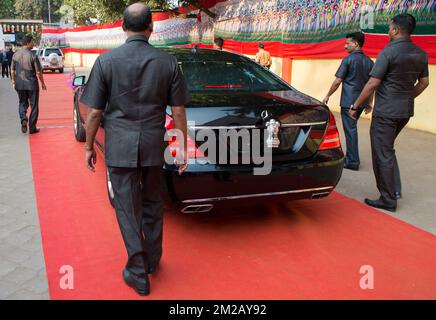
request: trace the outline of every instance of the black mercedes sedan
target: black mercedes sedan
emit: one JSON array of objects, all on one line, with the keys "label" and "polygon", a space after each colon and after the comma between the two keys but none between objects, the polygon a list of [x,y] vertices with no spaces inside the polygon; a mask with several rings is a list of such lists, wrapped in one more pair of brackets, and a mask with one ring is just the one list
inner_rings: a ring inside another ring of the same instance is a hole
[{"label": "black mercedes sedan", "polygon": [[[205,49],[165,48],[164,50],[176,56],[187,82],[192,101],[185,106],[188,122],[188,149],[190,164],[186,172],[180,176],[173,161],[166,161],[164,166],[165,196],[184,213],[207,212],[218,206],[237,206],[249,204],[300,199],[317,199],[328,196],[335,188],[342,174],[344,157],[334,116],[327,107],[317,100],[299,92],[274,74],[247,57],[229,52]],[[74,98],[74,131],[76,139],[83,142],[85,138],[84,124],[88,108],[79,102],[86,81],[85,76],[74,78],[75,93]],[[103,154],[105,150],[103,122],[96,137],[96,144]],[[169,137],[167,150],[170,156],[176,156],[177,140]],[[173,127],[171,108],[167,106],[166,127],[168,133]],[[107,180],[109,199],[113,199],[110,180]]]}]

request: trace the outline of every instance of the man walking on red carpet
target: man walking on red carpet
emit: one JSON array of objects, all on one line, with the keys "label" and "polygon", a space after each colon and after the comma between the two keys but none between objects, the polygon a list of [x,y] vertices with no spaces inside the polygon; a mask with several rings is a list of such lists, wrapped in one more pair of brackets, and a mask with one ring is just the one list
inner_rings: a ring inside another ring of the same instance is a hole
[{"label": "man walking on red carpet", "polygon": [[167,105],[172,106],[172,115],[175,127],[183,133],[184,141],[183,159],[179,165],[180,175],[187,169],[186,116],[184,106],[189,100],[186,84],[175,57],[155,48],[148,43],[153,27],[151,10],[145,4],[135,3],[127,8],[124,13],[123,28],[128,37],[125,44],[100,56],[95,63],[80,102],[90,107],[86,123],[86,137],[85,152],[86,164],[93,172],[97,157],[94,148],[94,140],[104,112],[105,134],[105,156],[110,180],[115,194],[114,201],[118,221],[129,259],[123,272],[124,281],[140,295],[147,295],[150,291],[148,273],[152,273],[156,270],[162,255],[163,209],[160,186],[164,156],[165,112]]},{"label": "man walking on red carpet", "polygon": [[350,108],[350,115],[355,118],[360,107],[377,89],[375,104],[370,131],[373,167],[378,189],[380,193],[380,198],[376,200],[365,199],[365,203],[370,206],[390,211],[395,212],[397,207],[397,200],[401,198],[401,184],[400,173],[394,147],[396,138],[414,114],[414,100],[429,86],[428,54],[412,43],[411,36],[416,26],[416,19],[411,14],[402,14],[394,17],[391,22],[389,28],[390,43],[386,46],[378,56],[374,67],[370,74],[371,78],[354,104]]},{"label": "man walking on red carpet", "polygon": [[[38,116],[39,112],[39,89],[38,78],[41,83],[42,89],[46,91],[46,87],[43,76],[42,67],[38,58],[30,52],[34,45],[33,37],[30,35],[26,35],[22,41],[23,47],[22,49],[13,55],[11,70],[11,79],[15,90],[17,91],[19,99],[19,112],[21,124],[21,131],[26,134],[27,130],[27,126],[29,123],[29,133],[34,134],[40,131],[37,127]],[[30,103],[31,109],[30,118],[27,117],[27,110]]]}]

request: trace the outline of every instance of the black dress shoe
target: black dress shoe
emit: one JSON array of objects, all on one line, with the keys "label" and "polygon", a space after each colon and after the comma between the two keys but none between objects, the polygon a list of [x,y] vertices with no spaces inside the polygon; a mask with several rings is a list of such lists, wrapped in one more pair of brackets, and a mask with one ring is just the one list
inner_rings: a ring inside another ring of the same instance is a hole
[{"label": "black dress shoe", "polygon": [[385,204],[382,200],[374,200],[366,199],[364,200],[367,205],[380,209],[386,210],[391,212],[395,212],[396,210],[396,206],[389,206]]},{"label": "black dress shoe", "polygon": [[23,133],[27,133],[27,120],[23,120],[21,123],[21,132]]},{"label": "black dress shoe", "polygon": [[40,132],[40,129],[38,128],[34,129],[33,129],[29,131],[29,134],[36,134]]},{"label": "black dress shoe", "polygon": [[402,195],[401,192],[395,192],[395,197],[397,200],[402,199]]},{"label": "black dress shoe", "polygon": [[[127,269],[123,269],[123,278],[126,284],[130,287],[134,289],[139,295],[144,296],[148,295],[150,292],[150,287],[149,280],[147,275],[143,278],[139,280],[134,279],[134,277]],[[144,281],[139,281],[142,280]]]},{"label": "black dress shoe", "polygon": [[358,171],[359,170],[359,166],[353,166],[346,164],[348,165],[344,165],[344,168],[347,169],[355,171]]}]

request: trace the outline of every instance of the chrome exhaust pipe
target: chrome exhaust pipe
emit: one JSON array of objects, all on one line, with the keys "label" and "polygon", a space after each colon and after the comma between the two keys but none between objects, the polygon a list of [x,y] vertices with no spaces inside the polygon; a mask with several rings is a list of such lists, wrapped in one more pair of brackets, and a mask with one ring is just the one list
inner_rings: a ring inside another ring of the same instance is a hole
[{"label": "chrome exhaust pipe", "polygon": [[311,199],[314,200],[326,197],[330,195],[330,192],[319,192],[321,193],[316,193],[312,194]]},{"label": "chrome exhaust pipe", "polygon": [[184,207],[181,211],[183,213],[206,213],[211,211],[214,207],[214,205],[210,204],[206,204],[202,205],[192,205]]}]

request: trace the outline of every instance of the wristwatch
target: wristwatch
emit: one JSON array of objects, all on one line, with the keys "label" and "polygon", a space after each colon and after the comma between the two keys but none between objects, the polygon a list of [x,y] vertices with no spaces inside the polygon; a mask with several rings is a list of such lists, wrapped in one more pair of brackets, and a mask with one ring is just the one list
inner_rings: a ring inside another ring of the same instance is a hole
[{"label": "wristwatch", "polygon": [[354,105],[353,103],[350,107],[350,110],[357,111],[358,109],[354,107]]}]

